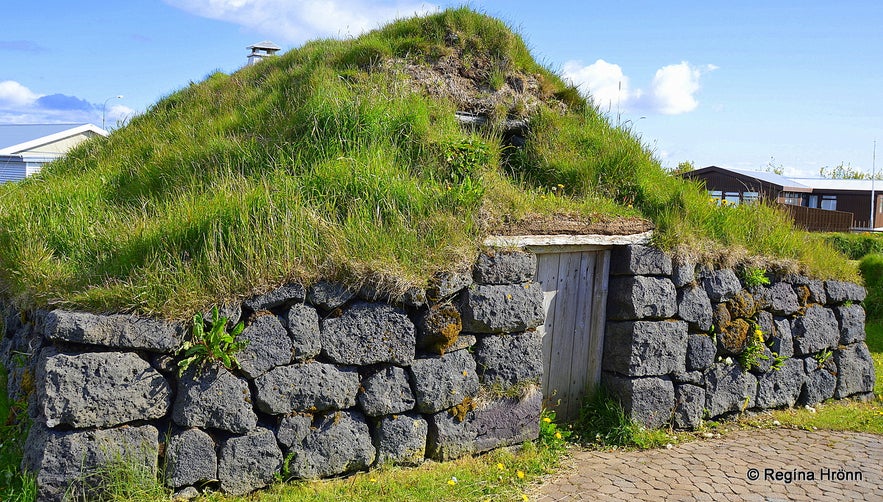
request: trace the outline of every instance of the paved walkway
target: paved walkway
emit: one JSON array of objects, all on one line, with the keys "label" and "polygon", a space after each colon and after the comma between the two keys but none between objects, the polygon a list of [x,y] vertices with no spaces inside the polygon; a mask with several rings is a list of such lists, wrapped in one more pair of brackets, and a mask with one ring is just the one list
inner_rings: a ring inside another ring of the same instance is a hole
[{"label": "paved walkway", "polygon": [[577,451],[567,460],[563,471],[537,489],[532,498],[543,502],[579,500],[622,501],[704,500],[771,501],[794,500],[883,501],[883,436],[851,432],[753,429],[731,432],[720,438],[682,444],[669,449],[621,452]]}]

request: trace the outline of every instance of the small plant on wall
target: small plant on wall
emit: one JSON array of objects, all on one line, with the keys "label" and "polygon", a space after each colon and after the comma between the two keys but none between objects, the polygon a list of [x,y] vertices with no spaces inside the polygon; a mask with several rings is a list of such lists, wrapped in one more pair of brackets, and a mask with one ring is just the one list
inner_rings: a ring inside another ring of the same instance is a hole
[{"label": "small plant on wall", "polygon": [[246,345],[243,341],[236,341],[236,337],[245,329],[242,321],[238,322],[231,331],[227,333],[228,318],[219,315],[218,307],[216,305],[212,311],[212,318],[209,322],[210,326],[207,331],[205,320],[201,314],[195,314],[193,321],[192,339],[183,343],[179,352],[184,358],[178,363],[180,375],[193,365],[201,366],[206,363],[217,361],[229,369],[233,369],[239,365],[234,355]]}]

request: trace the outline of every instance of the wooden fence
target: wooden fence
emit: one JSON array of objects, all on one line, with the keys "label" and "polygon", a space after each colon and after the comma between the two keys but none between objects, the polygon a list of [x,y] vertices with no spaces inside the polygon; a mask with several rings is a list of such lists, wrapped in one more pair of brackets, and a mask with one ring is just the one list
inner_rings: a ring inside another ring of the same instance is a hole
[{"label": "wooden fence", "polygon": [[848,232],[853,225],[853,214],[849,212],[837,211],[814,208],[793,205],[781,204],[779,206],[790,215],[797,227],[803,228],[809,231],[832,232]]}]

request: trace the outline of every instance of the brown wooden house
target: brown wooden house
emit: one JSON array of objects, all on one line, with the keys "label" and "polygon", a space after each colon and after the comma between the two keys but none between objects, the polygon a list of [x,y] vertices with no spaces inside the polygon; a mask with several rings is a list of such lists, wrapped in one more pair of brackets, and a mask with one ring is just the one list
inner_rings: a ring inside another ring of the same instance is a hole
[{"label": "brown wooden house", "polygon": [[734,204],[750,203],[761,199],[783,205],[790,213],[797,224],[811,230],[842,231],[871,228],[871,193],[874,188],[875,206],[874,229],[883,231],[883,181],[878,181],[874,186],[870,180],[852,180],[809,178],[792,178],[766,172],[740,170],[710,166],[682,174],[686,178],[703,181],[710,197]]}]

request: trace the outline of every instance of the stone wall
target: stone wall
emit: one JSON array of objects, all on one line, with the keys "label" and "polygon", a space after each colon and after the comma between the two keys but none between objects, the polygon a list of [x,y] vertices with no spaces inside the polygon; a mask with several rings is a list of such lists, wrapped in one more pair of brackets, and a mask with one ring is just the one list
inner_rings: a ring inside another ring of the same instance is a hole
[{"label": "stone wall", "polygon": [[221,310],[232,325],[241,319],[246,327],[240,338],[248,343],[237,355],[240,367],[231,371],[218,364],[178,373],[179,348],[192,329],[187,325],[123,315],[103,316],[71,311],[19,312],[6,305],[0,360],[10,371],[9,390],[13,397],[29,396],[33,426],[26,443],[23,467],[37,474],[40,500],[59,500],[67,489],[89,491],[93,469],[121,459],[161,476],[172,490],[210,487],[232,494],[244,494],[268,485],[279,475],[295,478],[321,478],[364,469],[379,464],[416,465],[426,458],[445,460],[537,438],[542,399],[538,386],[542,371],[541,341],[533,328],[544,322],[540,285],[531,282],[536,264],[532,253],[500,253],[480,256],[471,274],[441,275],[428,290],[413,290],[396,302],[385,300],[369,287],[356,292],[325,282],[307,288],[293,283]]},{"label": "stone wall", "polygon": [[606,387],[622,401],[625,411],[634,419],[652,428],[671,423],[678,428],[695,428],[704,419],[714,419],[741,411],[813,404],[830,398],[871,397],[875,379],[873,362],[865,342],[865,314],[860,302],[867,296],[864,288],[853,283],[812,280],[801,276],[767,277],[771,284],[747,286],[732,269],[710,270],[687,264],[673,264],[670,257],[648,246],[628,246],[615,249],[612,257],[602,378]]}]

